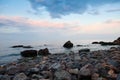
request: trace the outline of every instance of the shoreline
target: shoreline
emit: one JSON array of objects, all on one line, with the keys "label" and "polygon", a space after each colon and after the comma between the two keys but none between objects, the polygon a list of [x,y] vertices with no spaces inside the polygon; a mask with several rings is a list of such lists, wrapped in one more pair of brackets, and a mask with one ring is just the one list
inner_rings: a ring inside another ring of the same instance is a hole
[{"label": "shoreline", "polygon": [[17,61],[4,65],[0,66],[0,79],[2,80],[2,78],[6,78],[6,80],[12,79],[13,80],[17,80],[18,78],[24,80],[32,80],[30,79],[38,80],[36,79],[43,80],[84,80],[86,77],[86,80],[111,80],[109,79],[115,80],[119,80],[120,78],[120,47],[112,47],[108,50],[100,50],[96,51],[84,52],[76,53],[72,52],[68,54],[53,54],[46,56],[41,56],[34,58],[22,58]]}]

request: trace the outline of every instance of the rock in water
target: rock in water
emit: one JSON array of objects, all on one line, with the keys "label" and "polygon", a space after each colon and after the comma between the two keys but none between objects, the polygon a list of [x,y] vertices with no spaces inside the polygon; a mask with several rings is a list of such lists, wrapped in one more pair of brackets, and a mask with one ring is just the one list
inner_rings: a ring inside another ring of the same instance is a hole
[{"label": "rock in water", "polygon": [[38,53],[38,55],[47,56],[45,55],[50,55],[48,48],[44,48],[46,49],[40,49]]},{"label": "rock in water", "polygon": [[88,48],[79,50],[79,53],[84,52],[90,52],[90,49],[86,49]]},{"label": "rock in water", "polygon": [[36,57],[37,55],[37,51],[35,50],[24,50],[26,51],[22,51],[21,54],[22,57]]},{"label": "rock in water", "polygon": [[24,73],[20,73],[16,75],[13,79],[14,80],[26,80],[27,78],[27,77]]},{"label": "rock in water", "polygon": [[70,42],[72,41],[67,41],[63,46],[63,47],[68,48],[72,48],[73,47],[73,43]]}]

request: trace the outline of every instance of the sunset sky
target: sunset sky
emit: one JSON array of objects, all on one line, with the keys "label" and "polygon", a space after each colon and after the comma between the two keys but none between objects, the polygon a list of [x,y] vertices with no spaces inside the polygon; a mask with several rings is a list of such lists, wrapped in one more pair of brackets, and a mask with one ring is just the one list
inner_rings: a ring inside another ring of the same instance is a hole
[{"label": "sunset sky", "polygon": [[39,41],[43,42],[50,41],[60,41],[73,40],[71,41],[78,40],[76,41],[83,40],[113,40],[120,36],[120,0],[0,0],[0,43],[6,42],[4,43],[17,42],[15,43],[21,42],[30,42]]}]

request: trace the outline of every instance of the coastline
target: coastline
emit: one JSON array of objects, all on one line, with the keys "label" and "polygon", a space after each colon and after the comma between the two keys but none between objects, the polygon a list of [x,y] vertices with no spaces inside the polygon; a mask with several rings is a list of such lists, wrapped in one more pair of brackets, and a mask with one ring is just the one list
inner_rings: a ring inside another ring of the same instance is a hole
[{"label": "coastline", "polygon": [[39,79],[40,80],[85,80],[83,79],[90,80],[111,80],[109,79],[115,80],[119,80],[120,78],[120,47],[112,47],[108,50],[100,50],[96,51],[84,52],[76,53],[72,52],[68,54],[53,54],[45,56],[41,56],[34,58],[22,58],[17,61],[9,63],[10,64],[2,65],[0,67],[0,78],[1,80],[4,78],[7,80],[11,80],[9,79],[16,80],[20,79],[25,80],[31,80],[31,79],[35,80]]}]

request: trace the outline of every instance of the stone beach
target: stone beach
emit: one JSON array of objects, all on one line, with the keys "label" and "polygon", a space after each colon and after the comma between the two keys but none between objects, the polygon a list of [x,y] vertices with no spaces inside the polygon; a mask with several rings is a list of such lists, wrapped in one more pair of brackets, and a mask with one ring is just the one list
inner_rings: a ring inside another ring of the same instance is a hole
[{"label": "stone beach", "polygon": [[63,53],[55,54],[44,55],[40,55],[36,57],[23,57],[20,59],[16,61],[9,63],[5,65],[1,65],[0,68],[0,80],[120,80],[120,47],[112,47],[108,50],[89,51],[89,49],[87,52],[82,50],[77,52],[78,53],[71,52],[68,54]]}]

